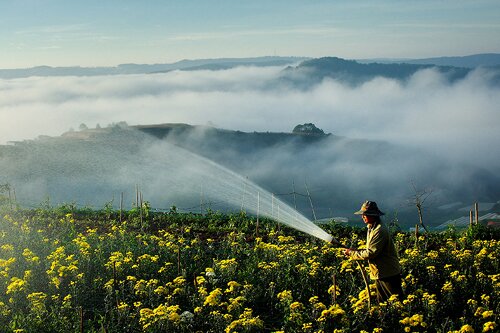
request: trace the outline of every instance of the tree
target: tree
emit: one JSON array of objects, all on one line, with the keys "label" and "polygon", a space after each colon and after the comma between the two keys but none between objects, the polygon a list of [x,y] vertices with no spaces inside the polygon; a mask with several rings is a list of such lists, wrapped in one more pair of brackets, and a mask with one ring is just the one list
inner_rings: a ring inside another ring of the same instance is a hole
[{"label": "tree", "polygon": [[325,135],[324,131],[318,128],[312,123],[306,123],[302,125],[298,125],[293,129],[292,133],[297,134],[316,135]]},{"label": "tree", "polygon": [[416,186],[414,181],[411,181],[411,186],[413,191],[413,195],[412,196],[409,200],[410,204],[414,205],[417,209],[419,220],[419,224],[423,227],[426,232],[428,232],[428,230],[423,221],[423,206],[425,202],[429,197],[432,194],[433,190],[429,188],[421,190],[417,189],[417,186]]}]

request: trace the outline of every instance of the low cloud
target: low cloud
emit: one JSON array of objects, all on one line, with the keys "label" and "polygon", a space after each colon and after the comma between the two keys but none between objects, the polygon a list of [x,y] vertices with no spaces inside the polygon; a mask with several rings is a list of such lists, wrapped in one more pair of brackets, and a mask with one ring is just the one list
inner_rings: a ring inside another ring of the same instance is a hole
[{"label": "low cloud", "polygon": [[[217,127],[252,132],[290,132],[296,124],[311,122],[323,130],[345,138],[379,140],[382,153],[389,142],[391,147],[386,155],[373,158],[378,152],[363,151],[361,141],[354,146],[342,140],[304,152],[307,156],[296,156],[283,147],[281,155],[275,150],[256,156],[248,155],[248,159],[255,159],[255,168],[234,164],[240,171],[264,184],[274,182],[277,187],[275,174],[287,164],[281,180],[283,187],[288,179],[309,179],[311,186],[318,188],[322,182],[358,195],[345,195],[344,203],[368,194],[376,195],[382,187],[386,189],[401,183],[416,178],[423,183],[437,183],[439,178],[448,184],[461,181],[464,169],[456,167],[465,165],[496,173],[500,165],[500,139],[498,106],[500,102],[499,86],[490,84],[488,71],[481,69],[471,72],[465,79],[450,83],[439,73],[430,69],[418,72],[405,82],[381,78],[377,78],[355,87],[330,79],[305,89],[293,88],[279,79],[282,67],[268,68],[241,67],[222,71],[175,71],[161,74],[87,77],[35,77],[22,79],[0,80],[0,142],[31,139],[41,135],[57,136],[71,128],[77,129],[82,122],[91,128],[124,121],[131,125],[166,123],[213,124]],[[365,175],[372,175],[372,186],[366,186]],[[403,191],[399,186],[396,195],[401,196]],[[317,165],[308,165],[307,160],[313,160]],[[299,159],[304,162],[290,165]]]}]

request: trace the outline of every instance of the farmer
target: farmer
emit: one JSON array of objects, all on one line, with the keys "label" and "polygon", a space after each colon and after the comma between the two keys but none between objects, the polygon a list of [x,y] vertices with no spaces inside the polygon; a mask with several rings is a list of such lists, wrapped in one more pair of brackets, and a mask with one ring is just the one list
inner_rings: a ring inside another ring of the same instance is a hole
[{"label": "farmer", "polygon": [[382,222],[380,217],[385,214],[379,210],[376,203],[372,201],[365,201],[362,205],[360,210],[353,214],[362,216],[363,222],[368,226],[367,235],[366,248],[361,250],[346,248],[344,250],[344,254],[349,257],[355,260],[367,260],[369,265],[371,279],[375,280],[377,299],[380,303],[386,300],[393,294],[403,295],[401,284],[401,269],[396,250],[388,229]]}]

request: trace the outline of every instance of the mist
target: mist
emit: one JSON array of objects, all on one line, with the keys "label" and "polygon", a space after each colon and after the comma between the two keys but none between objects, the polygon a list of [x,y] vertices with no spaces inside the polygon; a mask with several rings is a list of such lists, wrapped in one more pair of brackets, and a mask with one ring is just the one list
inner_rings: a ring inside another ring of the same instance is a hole
[{"label": "mist", "polygon": [[[472,187],[477,174],[495,174],[500,166],[499,123],[500,88],[490,82],[490,73],[484,69],[474,70],[465,79],[450,83],[442,74],[430,69],[420,71],[404,82],[379,77],[354,87],[329,78],[306,89],[297,88],[281,80],[282,67],[240,67],[222,71],[176,71],[158,74],[86,77],[34,77],[22,79],[0,80],[0,143],[36,138],[41,135],[58,136],[72,128],[77,130],[82,123],[91,128],[124,121],[131,125],[170,123],[184,123],[250,132],[290,132],[296,125],[310,122],[334,136],[318,145],[299,151],[290,143],[256,152],[244,147],[237,150],[218,142],[218,149],[198,151],[275,193],[290,191],[293,181],[301,192],[307,182],[323,210],[348,211],[365,199],[378,197],[388,206],[401,206],[408,196],[410,180],[423,186],[432,185],[443,202],[463,199],[456,193]],[[151,197],[158,196],[158,206],[168,205],[182,197],[181,184],[173,191],[164,190],[168,180],[160,175],[167,160],[158,158],[155,162],[139,163],[135,161],[153,161],[158,155],[158,143],[141,139],[140,146],[131,157],[113,147],[101,151],[93,147],[87,155],[66,154],[64,163],[56,153],[45,158],[60,165],[65,163],[83,166],[94,163],[93,168],[83,168],[80,178],[55,177],[49,182],[43,174],[33,175],[27,170],[24,176],[29,178],[20,191],[38,198],[48,195],[85,202],[99,198],[91,193],[106,193],[100,200],[114,196],[140,182]],[[207,140],[206,133],[202,132],[185,139],[184,146],[192,150]],[[190,200],[199,203],[200,188],[196,185]],[[102,155],[108,159],[106,172],[100,165]],[[11,170],[5,157],[2,162],[3,170]],[[472,196],[481,196],[479,189],[470,191]],[[496,184],[475,184],[483,189]],[[14,170],[4,176],[16,174]]]}]

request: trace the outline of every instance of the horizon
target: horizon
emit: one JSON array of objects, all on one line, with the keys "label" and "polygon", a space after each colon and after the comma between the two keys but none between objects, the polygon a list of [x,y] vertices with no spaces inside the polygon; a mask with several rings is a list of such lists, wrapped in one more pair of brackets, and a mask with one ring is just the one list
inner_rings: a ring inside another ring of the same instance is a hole
[{"label": "horizon", "polygon": [[128,0],[103,2],[95,0],[72,4],[62,0],[43,1],[27,0],[22,2],[0,2],[0,41],[5,47],[0,57],[0,66],[4,69],[30,68],[39,66],[62,67],[106,67],[129,63],[140,64],[155,64],[172,63],[187,59],[243,58],[269,56],[289,56],[318,58],[326,56],[336,56],[346,59],[368,59],[397,58],[418,59],[445,56],[462,56],[486,53],[500,53],[500,3],[494,0],[450,2],[421,1],[414,3],[386,0],[375,3],[368,1],[325,1],[304,2],[299,0],[265,2],[261,0],[244,3],[222,0],[214,4],[199,0],[179,3],[172,1],[150,1],[145,3]]},{"label": "horizon", "polygon": [[232,57],[210,58],[190,58],[180,59],[172,62],[154,63],[135,63],[131,62],[125,63],[118,63],[113,65],[93,66],[72,65],[64,66],[54,66],[42,64],[30,67],[4,68],[0,68],[0,70],[24,70],[43,67],[54,68],[97,68],[114,68],[129,65],[145,66],[164,65],[170,65],[180,63],[186,61],[192,61],[194,62],[199,61],[236,60],[253,59],[276,58],[280,58],[285,59],[289,58],[308,59],[333,58],[338,58],[346,60],[351,60],[359,62],[370,61],[400,61],[402,62],[407,61],[431,59],[450,58],[461,58],[484,55],[500,55],[500,53],[492,52],[487,52],[483,53],[478,53],[463,55],[442,55],[433,57],[415,58],[394,58],[390,57],[378,58],[358,58],[360,59],[343,58],[336,55],[327,55],[320,57],[312,57],[289,55],[291,56],[283,55],[280,56],[276,55],[266,55],[250,57]]}]

